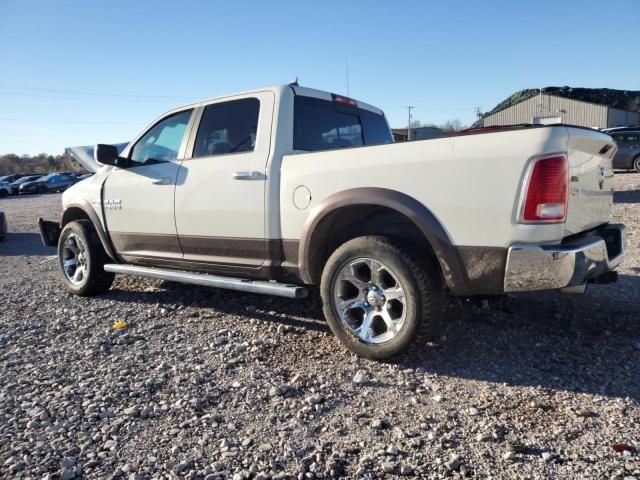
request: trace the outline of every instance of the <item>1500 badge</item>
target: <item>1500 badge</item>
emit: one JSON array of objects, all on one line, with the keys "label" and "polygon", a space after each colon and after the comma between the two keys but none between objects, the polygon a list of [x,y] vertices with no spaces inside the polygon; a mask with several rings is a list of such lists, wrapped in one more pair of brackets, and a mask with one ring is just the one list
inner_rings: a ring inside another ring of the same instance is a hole
[{"label": "1500 badge", "polygon": [[104,208],[106,209],[113,210],[118,210],[122,209],[122,201],[118,199],[116,200],[105,200],[104,204]]}]

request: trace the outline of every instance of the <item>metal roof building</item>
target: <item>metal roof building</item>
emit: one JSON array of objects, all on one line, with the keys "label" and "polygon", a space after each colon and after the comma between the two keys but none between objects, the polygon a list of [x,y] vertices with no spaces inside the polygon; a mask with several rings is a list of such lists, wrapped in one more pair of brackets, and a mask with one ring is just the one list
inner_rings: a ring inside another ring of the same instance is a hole
[{"label": "metal roof building", "polygon": [[504,109],[484,117],[482,121],[484,127],[493,126],[510,125],[523,123],[542,124],[562,123],[602,129],[619,126],[640,124],[640,112],[623,110],[604,105],[561,97],[544,93],[535,96]]}]

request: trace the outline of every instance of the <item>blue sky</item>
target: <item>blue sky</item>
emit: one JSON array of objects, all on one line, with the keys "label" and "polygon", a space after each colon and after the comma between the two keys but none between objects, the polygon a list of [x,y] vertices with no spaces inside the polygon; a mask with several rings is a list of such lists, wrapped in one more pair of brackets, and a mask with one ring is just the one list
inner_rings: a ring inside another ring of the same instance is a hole
[{"label": "blue sky", "polygon": [[346,94],[345,56],[349,61],[350,95],[383,108],[393,127],[406,125],[406,105],[415,105],[414,119],[437,123],[456,118],[467,124],[473,122],[475,106],[487,110],[518,89],[555,85],[640,90],[640,64],[637,53],[640,0],[577,0],[524,2],[499,0],[374,2],[346,1],[245,1],[227,2],[184,0],[176,1],[72,1],[0,0],[0,153],[61,153],[65,146],[124,141],[134,136],[155,116],[172,107],[193,100],[288,81],[298,75],[302,85]]}]

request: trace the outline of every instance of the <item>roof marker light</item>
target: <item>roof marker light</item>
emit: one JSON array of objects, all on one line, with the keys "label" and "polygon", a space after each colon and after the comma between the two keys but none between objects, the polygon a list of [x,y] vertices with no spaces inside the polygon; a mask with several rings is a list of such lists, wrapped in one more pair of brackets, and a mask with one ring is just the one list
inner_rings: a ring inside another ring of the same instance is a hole
[{"label": "roof marker light", "polygon": [[348,97],[343,96],[335,94],[331,94],[333,102],[351,106],[356,107],[358,106],[356,101]]}]

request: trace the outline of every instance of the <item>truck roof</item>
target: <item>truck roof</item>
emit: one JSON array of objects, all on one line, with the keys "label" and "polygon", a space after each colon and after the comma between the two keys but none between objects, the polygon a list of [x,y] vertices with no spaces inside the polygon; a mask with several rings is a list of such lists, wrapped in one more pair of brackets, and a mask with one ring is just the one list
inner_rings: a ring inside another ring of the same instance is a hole
[{"label": "truck roof", "polygon": [[[246,90],[232,93],[224,95],[206,98],[198,101],[176,107],[171,110],[181,109],[183,108],[217,100],[221,100],[230,97],[268,91],[272,91],[277,95],[282,95],[286,90],[291,89],[297,95],[319,98],[326,100],[332,101],[334,94],[329,92],[293,84],[279,84],[261,88]],[[382,110],[374,106],[353,98],[357,103],[357,107],[373,112],[377,114],[384,115]],[[348,98],[341,95],[339,95],[344,98]]]}]

